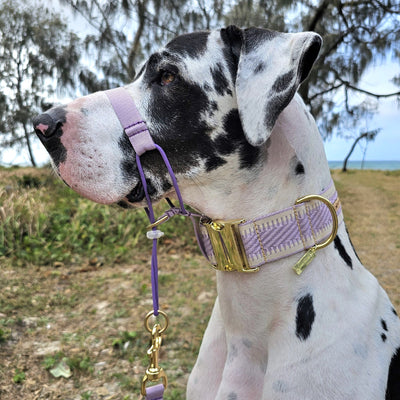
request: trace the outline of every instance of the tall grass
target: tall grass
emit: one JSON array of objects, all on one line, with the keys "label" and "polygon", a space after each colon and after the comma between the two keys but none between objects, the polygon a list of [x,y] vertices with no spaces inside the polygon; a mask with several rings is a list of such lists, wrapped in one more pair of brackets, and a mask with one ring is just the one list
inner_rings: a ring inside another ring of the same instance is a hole
[{"label": "tall grass", "polygon": [[[0,176],[0,260],[15,265],[45,265],[57,263],[78,263],[87,259],[100,258],[112,263],[128,261],[132,251],[148,249],[150,244],[145,235],[148,220],[143,210],[124,210],[116,206],[106,206],[97,204],[80,197],[67,187],[57,178],[51,175],[50,171],[44,170],[26,173],[21,176],[13,175],[13,171],[2,170]],[[192,235],[181,234],[191,227],[178,217],[167,227],[167,231],[178,231],[178,245],[193,245]],[[158,212],[163,212],[159,205]]]}]

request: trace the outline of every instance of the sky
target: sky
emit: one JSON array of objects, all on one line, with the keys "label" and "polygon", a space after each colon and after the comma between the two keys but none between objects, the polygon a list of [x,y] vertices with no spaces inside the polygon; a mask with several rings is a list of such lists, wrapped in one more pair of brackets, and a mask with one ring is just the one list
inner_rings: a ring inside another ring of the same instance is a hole
[{"label": "sky", "polygon": [[[381,129],[374,142],[368,144],[365,155],[365,160],[372,161],[400,161],[400,106],[395,97],[385,99],[380,99],[378,113],[368,123],[367,127],[370,129]],[[391,77],[399,73],[399,64],[389,63],[380,66],[376,66],[367,71],[360,85],[363,89],[382,94],[385,93],[391,93],[399,89],[388,81],[388,77]],[[354,140],[334,137],[325,141],[325,150],[329,161],[343,161],[351,147]],[[28,154],[25,152],[18,154],[14,151],[8,151],[0,162],[6,165],[11,164],[30,165]],[[34,142],[34,150],[36,159],[39,165],[47,164],[49,160],[48,155],[39,141]],[[365,144],[363,140],[355,149],[350,160],[362,160],[364,156]]]},{"label": "sky", "polygon": [[[380,99],[378,113],[361,128],[376,129],[381,129],[374,142],[368,144],[365,156],[365,160],[372,161],[400,161],[400,103],[394,97]],[[390,82],[388,78],[400,73],[400,64],[393,62],[389,62],[382,65],[371,67],[365,74],[359,87],[372,92],[381,94],[397,92],[400,89]],[[335,137],[325,141],[325,148],[328,160],[333,161],[343,160],[351,148],[353,141]],[[365,145],[364,141],[355,148],[350,160],[362,160],[364,155]]]},{"label": "sky", "polygon": [[[360,123],[359,129],[363,131],[366,129],[381,129],[374,142],[369,143],[365,149],[365,141],[361,141],[352,154],[350,160],[362,160],[365,155],[365,160],[370,161],[400,161],[400,104],[394,96],[386,99],[380,99],[378,112],[372,119]],[[360,83],[359,87],[372,92],[382,94],[395,92],[400,89],[393,84],[388,80],[395,75],[399,75],[400,70],[400,66],[398,62],[392,62],[389,60],[388,62],[370,67]],[[348,153],[353,143],[354,139],[348,139],[336,137],[332,137],[324,142],[328,161],[342,161]],[[4,153],[0,153],[0,164],[11,165],[30,165],[29,158],[26,150],[18,153],[12,149]],[[33,145],[35,157],[39,165],[47,164],[50,159],[40,142],[36,140]],[[357,96],[357,101],[362,101],[363,96]],[[58,0],[56,0],[51,4],[59,6]]]},{"label": "sky", "polygon": [[[367,125],[369,129],[381,129],[374,142],[368,144],[365,155],[365,160],[372,161],[400,161],[400,106],[395,97],[385,99],[380,99],[378,113],[369,121]],[[399,68],[397,64],[388,64],[373,68],[367,72],[360,86],[364,89],[379,93],[391,93],[399,89],[395,86],[387,81],[387,76],[393,76]],[[335,137],[325,140],[325,150],[329,161],[341,161],[345,158],[354,140]],[[26,151],[19,154],[10,149],[2,158],[1,163],[6,165],[11,164],[30,165],[29,158]],[[37,140],[34,144],[35,157],[39,165],[47,164],[49,160],[48,155],[39,141]],[[350,160],[362,160],[364,156],[365,144],[363,140],[355,149]]]}]

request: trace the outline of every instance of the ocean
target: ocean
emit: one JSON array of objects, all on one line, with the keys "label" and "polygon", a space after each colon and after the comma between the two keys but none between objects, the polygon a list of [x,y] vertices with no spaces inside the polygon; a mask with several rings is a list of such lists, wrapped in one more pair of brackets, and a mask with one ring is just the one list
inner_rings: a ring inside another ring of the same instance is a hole
[{"label": "ocean", "polygon": [[[348,161],[347,165],[347,169],[360,169],[383,170],[400,170],[400,161],[363,161],[365,162],[359,161]],[[343,165],[343,161],[328,161],[330,169],[342,169]]]}]

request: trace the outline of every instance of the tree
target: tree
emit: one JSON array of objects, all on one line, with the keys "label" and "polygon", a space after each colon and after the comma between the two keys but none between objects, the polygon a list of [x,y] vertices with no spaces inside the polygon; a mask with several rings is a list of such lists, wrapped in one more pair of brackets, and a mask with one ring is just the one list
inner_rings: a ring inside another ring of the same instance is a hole
[{"label": "tree", "polygon": [[[369,101],[361,101],[355,105],[355,94],[360,94],[368,98],[378,99],[383,97],[400,96],[400,91],[392,93],[372,93],[359,87],[363,74],[372,63],[383,60],[390,54],[400,61],[400,3],[389,0],[384,1],[376,0],[321,0],[317,1],[305,0],[295,2],[284,0],[260,1],[240,0],[232,9],[226,20],[241,25],[251,23],[248,15],[254,14],[253,20],[260,24],[260,16],[264,8],[266,19],[262,26],[278,30],[295,31],[315,31],[323,37],[324,43],[319,57],[309,77],[301,86],[299,92],[315,117],[325,138],[335,134],[342,136],[350,129],[354,129],[369,112]],[[400,74],[393,82],[400,85]]]},{"label": "tree", "polygon": [[224,0],[218,0],[198,0],[193,7],[193,2],[185,0],[112,0],[105,2],[98,0],[60,0],[89,24],[93,32],[86,35],[84,40],[87,51],[97,60],[96,65],[97,72],[88,70],[81,72],[80,78],[90,92],[105,89],[130,82],[134,79],[137,65],[151,53],[168,40],[181,33],[202,29],[210,29],[213,25],[213,21],[221,20],[224,9]]},{"label": "tree", "polygon": [[11,2],[4,0],[0,2],[0,120],[1,148],[27,146],[32,166],[36,165],[32,147],[32,137],[31,120],[32,116],[50,107],[50,99],[55,92],[61,88],[75,87],[77,82],[74,78],[74,72],[80,58],[79,39],[75,34],[69,32],[59,16],[47,9],[41,4],[29,7],[21,1],[15,1]]},{"label": "tree", "polygon": [[[152,51],[174,35],[198,29],[208,29],[230,24],[241,26],[255,25],[282,31],[315,31],[324,38],[324,46],[308,80],[301,85],[300,93],[316,118],[324,138],[335,134],[344,136],[359,123],[359,118],[369,113],[368,109],[364,108],[365,100],[356,104],[352,100],[357,93],[375,99],[400,95],[400,91],[393,93],[371,93],[358,86],[365,71],[372,63],[384,59],[390,51],[394,58],[400,59],[400,4],[391,0],[300,0],[296,2],[285,0],[147,0],[113,0],[102,3],[98,0],[62,0],[90,23],[97,33],[86,37],[86,42],[99,50],[98,65],[104,76],[103,81],[93,86],[95,74],[90,74],[87,87],[99,88],[129,82],[135,77],[135,66]],[[392,80],[400,86],[400,75]],[[119,26],[132,27],[121,31]]]},{"label": "tree", "polygon": [[380,130],[371,130],[373,131],[362,132],[356,139],[353,143],[351,147],[349,152],[345,158],[342,169],[342,173],[347,171],[347,163],[356,146],[359,142],[360,140],[364,139],[368,142],[374,140],[379,131]]}]

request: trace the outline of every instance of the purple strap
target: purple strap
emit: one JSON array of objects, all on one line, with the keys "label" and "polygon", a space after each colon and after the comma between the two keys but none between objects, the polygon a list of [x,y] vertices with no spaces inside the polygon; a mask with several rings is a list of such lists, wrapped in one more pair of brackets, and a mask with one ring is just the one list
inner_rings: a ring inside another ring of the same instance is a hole
[{"label": "purple strap", "polygon": [[146,400],[162,400],[163,398],[163,394],[165,389],[163,384],[159,384],[154,386],[146,388]]},{"label": "purple strap", "polygon": [[[183,201],[174,172],[165,153],[161,147],[155,143],[151,137],[146,124],[136,107],[134,102],[128,91],[123,88],[116,88],[105,92],[110,101],[119,120],[136,153],[136,162],[148,206],[147,213],[150,223],[155,223],[155,218],[151,200],[148,190],[144,171],[141,163],[140,156],[147,151],[152,150],[157,150],[160,154],[170,175],[177,196],[179,201],[179,209],[172,207],[169,213],[168,218],[178,214],[188,216],[194,221],[194,215],[187,211],[184,207]],[[157,245],[157,239],[153,239],[152,255],[151,262],[151,274],[153,305],[154,317],[159,314],[158,274]],[[162,400],[164,391],[164,385],[160,384],[146,389],[146,400]],[[158,229],[154,226],[153,230]]]},{"label": "purple strap", "polygon": [[132,145],[135,151],[139,156],[149,150],[155,150],[155,145],[150,135],[146,124],[136,107],[133,99],[127,90],[121,87],[113,89],[105,91],[105,93],[109,99],[120,122]]}]

